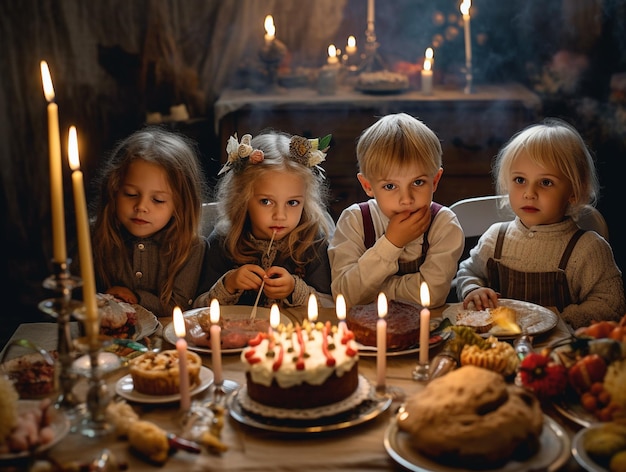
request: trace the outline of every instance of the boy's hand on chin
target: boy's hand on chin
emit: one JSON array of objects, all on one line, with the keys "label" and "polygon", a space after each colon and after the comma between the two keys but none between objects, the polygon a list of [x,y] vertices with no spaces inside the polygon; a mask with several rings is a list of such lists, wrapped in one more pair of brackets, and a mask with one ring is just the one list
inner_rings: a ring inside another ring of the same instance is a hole
[{"label": "boy's hand on chin", "polygon": [[426,230],[430,223],[431,215],[429,207],[422,207],[412,213],[408,210],[404,212],[396,214],[391,218],[385,234],[388,240],[397,247],[401,248],[422,235]]}]

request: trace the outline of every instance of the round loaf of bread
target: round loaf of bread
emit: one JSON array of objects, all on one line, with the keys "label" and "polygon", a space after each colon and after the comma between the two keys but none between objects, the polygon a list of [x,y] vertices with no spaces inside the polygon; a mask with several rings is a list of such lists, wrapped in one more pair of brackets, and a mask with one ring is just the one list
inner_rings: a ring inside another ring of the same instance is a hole
[{"label": "round loaf of bread", "polygon": [[525,460],[537,451],[543,426],[543,414],[538,401],[531,392],[513,385],[507,385],[501,375],[483,368],[468,365],[433,380],[423,389],[408,399],[403,410],[398,413],[397,421],[399,429],[409,434],[412,446],[421,453],[445,465],[468,467],[476,469],[495,468],[501,466],[510,460]]}]

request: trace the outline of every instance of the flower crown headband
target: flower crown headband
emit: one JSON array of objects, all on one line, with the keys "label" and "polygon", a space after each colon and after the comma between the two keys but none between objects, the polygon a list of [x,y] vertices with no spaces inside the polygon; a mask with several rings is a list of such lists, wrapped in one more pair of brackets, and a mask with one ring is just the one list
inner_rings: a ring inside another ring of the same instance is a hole
[{"label": "flower crown headband", "polygon": [[[326,155],[332,136],[330,134],[320,138],[310,139],[295,135],[291,137],[289,145],[289,157],[293,160],[315,171],[324,178],[324,169],[318,165],[325,160]],[[227,153],[227,161],[218,173],[220,175],[231,170],[238,172],[244,169],[247,164],[258,164],[264,160],[264,154],[262,150],[254,149],[251,145],[252,136],[248,133],[241,137],[241,142],[238,141],[236,135],[229,138],[226,149]]]}]

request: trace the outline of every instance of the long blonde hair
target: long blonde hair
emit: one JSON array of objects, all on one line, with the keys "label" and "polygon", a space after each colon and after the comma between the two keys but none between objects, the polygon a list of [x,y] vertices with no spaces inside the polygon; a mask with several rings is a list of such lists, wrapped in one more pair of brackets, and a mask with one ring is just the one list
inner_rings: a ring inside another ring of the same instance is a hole
[{"label": "long blonde hair", "polygon": [[[122,235],[123,226],[117,218],[116,197],[126,177],[129,167],[132,163],[140,160],[158,165],[164,169],[172,192],[174,210],[171,220],[164,229],[163,247],[164,251],[162,257],[168,265],[167,279],[158,297],[164,307],[168,307],[173,294],[174,280],[188,258],[192,247],[199,239],[199,226],[201,211],[201,206],[205,192],[204,175],[197,156],[195,144],[187,138],[154,125],[135,132],[119,143],[112,153],[110,158],[103,166],[98,181],[99,193],[93,206],[95,210],[95,218],[93,226],[93,242],[94,264],[97,276],[107,288],[115,283],[116,274],[110,272],[109,267],[122,266],[124,261],[128,258]],[[120,264],[110,264],[115,260]]]},{"label": "long blonde hair", "polygon": [[289,173],[303,180],[305,188],[302,217],[298,225],[287,237],[287,254],[297,265],[303,266],[317,256],[310,251],[311,245],[328,239],[332,230],[328,220],[326,207],[328,188],[325,182],[318,173],[308,167],[293,160],[289,154],[290,134],[274,131],[268,131],[253,138],[251,144],[253,148],[263,150],[264,160],[256,164],[248,164],[240,170],[230,171],[220,179],[216,187],[216,195],[219,216],[216,230],[225,237],[224,245],[233,260],[240,264],[250,263],[258,260],[258,251],[245,236],[251,232],[251,224],[248,212],[248,204],[253,195],[254,182],[267,172],[275,171]]}]

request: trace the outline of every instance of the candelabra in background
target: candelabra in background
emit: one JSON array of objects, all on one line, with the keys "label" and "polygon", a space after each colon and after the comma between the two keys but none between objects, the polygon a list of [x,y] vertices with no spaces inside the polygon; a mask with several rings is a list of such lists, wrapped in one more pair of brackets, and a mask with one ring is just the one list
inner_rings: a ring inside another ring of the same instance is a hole
[{"label": "candelabra in background", "polygon": [[79,403],[73,391],[76,380],[76,376],[71,367],[75,355],[70,328],[70,317],[74,309],[78,306],[78,302],[71,300],[73,290],[81,285],[81,279],[70,274],[69,268],[70,260],[63,262],[53,261],[53,274],[44,280],[43,287],[55,292],[56,296],[42,301],[38,306],[40,310],[57,320],[57,329],[58,333],[57,344],[58,363],[56,367],[55,378],[58,379],[59,395],[57,399],[57,405],[66,410],[72,409]]},{"label": "candelabra in background", "polygon": [[366,31],[365,57],[358,69],[361,72],[369,72],[387,69],[386,64],[378,52],[378,49],[380,45],[377,40],[373,24],[372,22]]},{"label": "candelabra in background", "polygon": [[473,93],[473,82],[472,59],[471,34],[470,29],[470,14],[471,0],[463,0],[460,6],[460,9],[463,16],[465,48],[465,56],[466,60],[465,69],[466,84],[464,90],[467,95]]}]

